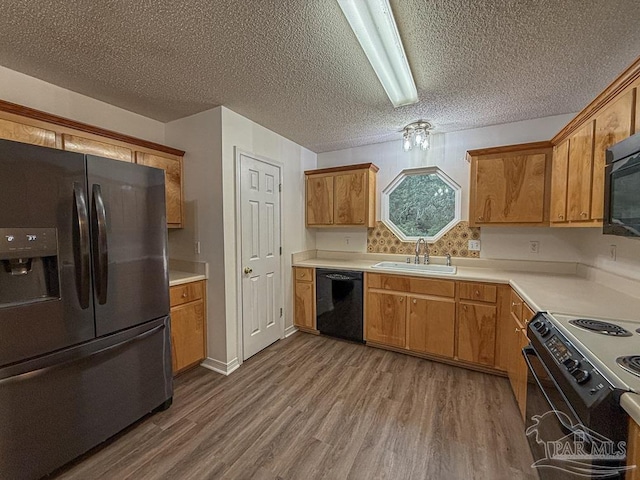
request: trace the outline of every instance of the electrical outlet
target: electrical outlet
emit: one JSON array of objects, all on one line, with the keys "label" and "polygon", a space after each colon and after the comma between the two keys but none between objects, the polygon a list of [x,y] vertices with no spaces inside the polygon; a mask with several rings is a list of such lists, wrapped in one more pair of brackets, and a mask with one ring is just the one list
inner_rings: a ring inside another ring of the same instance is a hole
[{"label": "electrical outlet", "polygon": [[617,252],[617,248],[615,244],[611,244],[609,247],[609,254],[610,260],[615,261],[616,261]]},{"label": "electrical outlet", "polygon": [[530,241],[529,246],[529,253],[536,254],[538,254],[540,245],[539,241]]},{"label": "electrical outlet", "polygon": [[480,251],[481,247],[480,246],[480,240],[469,240],[468,243],[468,250],[471,251]]},{"label": "electrical outlet", "polygon": [[201,252],[201,246],[199,241],[196,241],[194,246],[194,250],[195,254],[200,254]]}]

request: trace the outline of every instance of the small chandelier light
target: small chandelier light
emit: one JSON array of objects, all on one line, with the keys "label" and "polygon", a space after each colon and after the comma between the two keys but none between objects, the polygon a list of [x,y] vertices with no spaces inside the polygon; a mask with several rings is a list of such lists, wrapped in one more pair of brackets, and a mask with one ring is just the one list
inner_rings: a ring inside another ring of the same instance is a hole
[{"label": "small chandelier light", "polygon": [[406,125],[403,130],[403,150],[406,152],[412,149],[414,146],[423,150],[427,150],[429,147],[429,139],[430,131],[433,127],[430,123],[422,120]]}]

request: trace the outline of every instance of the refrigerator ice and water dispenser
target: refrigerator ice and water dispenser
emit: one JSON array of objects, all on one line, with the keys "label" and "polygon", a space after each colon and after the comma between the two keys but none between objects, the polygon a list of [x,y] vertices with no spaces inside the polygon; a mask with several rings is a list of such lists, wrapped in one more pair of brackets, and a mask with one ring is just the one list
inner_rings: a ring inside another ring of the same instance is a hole
[{"label": "refrigerator ice and water dispenser", "polygon": [[60,295],[58,263],[58,252],[56,228],[0,228],[0,308],[46,300],[59,299]]}]

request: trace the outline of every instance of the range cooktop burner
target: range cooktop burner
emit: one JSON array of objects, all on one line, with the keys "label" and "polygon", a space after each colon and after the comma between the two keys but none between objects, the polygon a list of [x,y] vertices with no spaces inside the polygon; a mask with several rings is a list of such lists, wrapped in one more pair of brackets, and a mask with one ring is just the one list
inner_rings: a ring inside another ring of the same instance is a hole
[{"label": "range cooktop burner", "polygon": [[616,324],[590,319],[574,319],[569,321],[569,323],[579,328],[610,336],[632,336],[632,333]]},{"label": "range cooktop burner", "polygon": [[623,356],[616,359],[617,364],[629,372],[638,376],[640,376],[640,355],[634,355],[630,356]]}]

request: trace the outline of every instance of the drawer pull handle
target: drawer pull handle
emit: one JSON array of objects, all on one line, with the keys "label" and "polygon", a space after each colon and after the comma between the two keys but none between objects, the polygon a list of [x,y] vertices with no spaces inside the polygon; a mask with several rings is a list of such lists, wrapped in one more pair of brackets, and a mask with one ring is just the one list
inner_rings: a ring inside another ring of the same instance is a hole
[{"label": "drawer pull handle", "polygon": [[582,211],[581,216],[586,217],[587,216],[587,212],[583,212]]},{"label": "drawer pull handle", "polygon": [[182,298],[187,298],[187,294],[185,291],[182,295]]},{"label": "drawer pull handle", "polygon": [[564,217],[564,215],[562,214],[558,214],[558,218],[561,219],[565,218]]},{"label": "drawer pull handle", "polygon": [[517,333],[521,330],[520,329],[516,327],[515,329],[515,333]]},{"label": "drawer pull handle", "polygon": [[480,296],[480,291],[478,290],[476,290],[475,293],[476,296]]},{"label": "drawer pull handle", "polygon": [[403,302],[404,301],[404,297],[401,297],[399,300],[399,302]]},{"label": "drawer pull handle", "polygon": [[415,299],[413,299],[413,304],[417,304],[417,300]]}]

